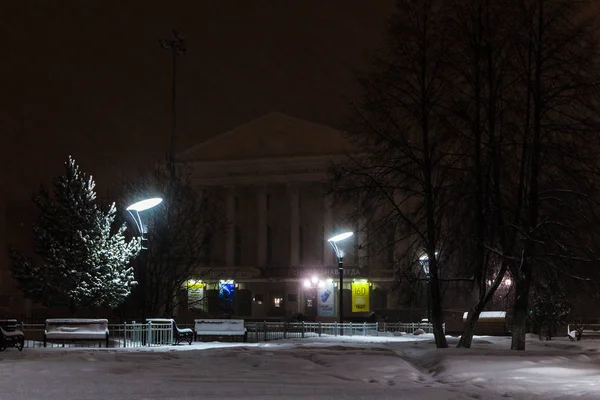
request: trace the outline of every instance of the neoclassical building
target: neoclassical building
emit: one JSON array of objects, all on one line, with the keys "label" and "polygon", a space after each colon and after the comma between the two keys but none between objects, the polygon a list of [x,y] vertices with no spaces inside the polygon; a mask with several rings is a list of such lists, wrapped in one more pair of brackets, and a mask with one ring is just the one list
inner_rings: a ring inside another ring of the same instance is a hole
[{"label": "neoclassical building", "polygon": [[[178,161],[187,163],[191,170],[193,183],[201,187],[209,186],[222,197],[228,232],[213,248],[210,264],[199,269],[197,279],[189,280],[187,290],[189,308],[200,309],[214,315],[227,314],[256,319],[289,317],[299,313],[308,318],[336,319],[338,307],[338,280],[337,259],[326,239],[340,232],[362,230],[346,219],[347,209],[340,205],[332,206],[325,194],[328,166],[352,150],[343,133],[332,128],[277,113],[271,113],[204,142],[179,154]],[[369,254],[366,237],[357,233],[344,243],[344,315],[350,317],[365,316],[378,309],[386,308],[393,299],[389,292],[395,276],[390,264],[376,254]]]}]

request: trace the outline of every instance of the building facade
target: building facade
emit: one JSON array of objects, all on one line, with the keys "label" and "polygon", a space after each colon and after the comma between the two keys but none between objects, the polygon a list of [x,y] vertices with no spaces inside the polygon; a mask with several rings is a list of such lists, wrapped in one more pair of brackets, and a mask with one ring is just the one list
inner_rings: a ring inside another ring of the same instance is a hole
[{"label": "building facade", "polygon": [[326,238],[345,231],[352,231],[356,234],[342,243],[344,251],[344,315],[350,318],[367,316],[378,309],[386,308],[391,300],[390,291],[394,276],[391,264],[376,261],[382,257],[369,253],[366,236],[358,233],[365,227],[349,221],[347,207],[331,204],[326,193],[327,171],[331,164],[353,150],[341,131],[277,113],[272,113],[209,140],[180,154],[178,160],[187,164],[191,169],[193,183],[200,188],[208,187],[220,196],[223,205],[227,231],[215,245],[210,258],[210,265],[199,266],[198,275],[187,283],[187,308],[204,311],[212,315],[224,314],[256,319],[289,318],[299,314],[308,319],[334,319],[338,317],[339,277],[336,257]]}]

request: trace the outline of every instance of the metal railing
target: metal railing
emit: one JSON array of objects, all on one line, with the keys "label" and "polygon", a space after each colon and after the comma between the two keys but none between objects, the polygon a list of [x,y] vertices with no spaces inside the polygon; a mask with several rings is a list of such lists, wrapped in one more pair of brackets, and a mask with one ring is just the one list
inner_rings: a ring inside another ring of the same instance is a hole
[{"label": "metal railing", "polygon": [[[382,333],[400,333],[413,334],[417,329],[421,329],[426,333],[433,333],[432,323],[365,323],[344,323],[298,322],[245,322],[248,342],[257,342],[286,339],[318,337],[353,336],[378,336]],[[149,322],[147,323],[133,323],[109,324],[109,347],[116,348],[151,347],[172,345],[174,341],[173,322]],[[45,324],[21,324],[17,324],[17,328],[25,333],[25,347],[43,347]],[[47,343],[47,347],[96,347],[103,346],[104,341],[93,341],[87,342],[79,341],[71,343],[65,340],[65,343]],[[445,323],[443,327],[445,333]]]},{"label": "metal railing", "polygon": [[[430,323],[401,323],[403,322],[391,323],[383,322],[380,326],[382,332],[388,332],[392,333],[399,332],[403,332],[409,334],[413,334],[416,330],[421,329],[426,333],[433,334],[433,325]],[[445,324],[442,324],[443,331],[445,334]]]},{"label": "metal railing", "polygon": [[[157,323],[149,322],[147,323],[134,323],[112,324],[108,324],[109,334],[109,347],[117,348],[130,347],[150,347],[170,345],[174,343],[172,323]],[[18,324],[17,329],[21,330],[25,335],[25,347],[43,347],[44,338],[45,324]],[[99,347],[104,345],[104,341],[75,341],[71,343],[66,340],[59,343],[48,342],[46,347]]]},{"label": "metal railing", "polygon": [[378,323],[346,323],[342,324],[338,323],[302,322],[254,322],[252,323],[246,323],[248,341],[255,342],[283,339],[331,336],[376,336],[379,334]]}]

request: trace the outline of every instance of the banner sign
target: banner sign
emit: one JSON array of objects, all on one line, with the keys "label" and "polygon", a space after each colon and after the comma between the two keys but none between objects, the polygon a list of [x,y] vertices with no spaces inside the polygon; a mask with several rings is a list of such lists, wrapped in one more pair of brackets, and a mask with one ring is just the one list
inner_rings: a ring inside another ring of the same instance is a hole
[{"label": "banner sign", "polygon": [[223,307],[228,310],[233,310],[234,295],[235,287],[235,283],[219,283],[219,291],[218,296],[219,300],[223,303]]},{"label": "banner sign", "polygon": [[193,282],[188,282],[188,288],[187,286],[188,296],[188,308],[203,309],[204,299],[204,291],[205,287],[204,283],[200,282],[196,282],[192,281]]},{"label": "banner sign", "polygon": [[332,281],[326,281],[322,284],[318,286],[317,297],[318,307],[317,312],[318,316],[335,316],[334,302],[335,298],[334,293],[334,286]]},{"label": "banner sign", "polygon": [[369,283],[352,282],[352,312],[366,312],[370,310],[369,297]]}]

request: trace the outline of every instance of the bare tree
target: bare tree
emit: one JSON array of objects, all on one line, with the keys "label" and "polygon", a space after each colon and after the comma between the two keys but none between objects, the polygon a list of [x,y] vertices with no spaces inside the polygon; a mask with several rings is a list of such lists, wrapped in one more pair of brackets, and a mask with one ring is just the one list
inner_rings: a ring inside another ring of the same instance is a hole
[{"label": "bare tree", "polygon": [[154,194],[164,198],[163,203],[158,207],[149,211],[143,218],[147,225],[146,244],[138,264],[138,276],[139,284],[138,295],[139,309],[143,317],[159,315],[171,316],[181,300],[179,295],[187,280],[192,278],[200,279],[210,265],[213,257],[211,250],[217,237],[224,232],[225,222],[218,198],[210,188],[192,187],[187,166],[183,164],[170,165],[167,163],[156,163],[151,169],[142,172],[138,178],[127,184],[127,203]]},{"label": "bare tree", "polygon": [[404,276],[415,276],[417,258],[424,253],[430,261],[432,316],[436,331],[436,344],[442,348],[440,280],[460,270],[477,288],[477,300],[471,309],[458,346],[470,347],[475,324],[508,273],[514,279],[513,349],[524,349],[526,325],[531,286],[545,269],[553,269],[560,276],[578,281],[589,281],[594,273],[590,268],[597,257],[597,166],[595,151],[599,148],[598,93],[599,56],[595,20],[583,18],[586,2],[559,0],[537,0],[521,1],[457,0],[449,2],[399,0],[399,13],[391,22],[388,49],[376,60],[374,73],[361,80],[364,91],[362,102],[356,105],[350,136],[365,152],[360,156],[353,156],[333,170],[334,191],[338,198],[358,205],[355,218],[368,218],[370,233],[393,231],[395,239],[379,247],[384,251],[403,242],[403,250],[392,260]]},{"label": "bare tree", "polygon": [[350,129],[350,137],[366,152],[361,156],[353,156],[333,169],[334,193],[339,200],[357,203],[357,216],[367,217],[372,233],[391,229],[396,234],[392,246],[402,245],[404,252],[395,262],[411,269],[418,268],[419,256],[426,255],[428,260],[431,315],[437,348],[447,347],[443,326],[440,284],[440,259],[444,257],[445,226],[444,221],[453,192],[450,178],[461,155],[453,153],[456,137],[447,125],[445,107],[448,95],[442,51],[446,44],[442,21],[442,1],[431,0],[421,1],[402,0],[398,2],[398,12],[391,21],[387,51],[382,53],[375,63],[375,72],[360,80],[363,90],[363,101],[354,107],[353,124]]},{"label": "bare tree", "polygon": [[581,229],[596,220],[597,194],[597,165],[595,153],[598,146],[599,121],[597,116],[599,71],[600,64],[596,32],[597,25],[593,19],[581,19],[587,2],[560,0],[532,0],[519,2],[519,7],[514,19],[517,35],[513,47],[514,84],[510,91],[512,107],[508,110],[515,125],[504,142],[502,155],[509,161],[504,165],[519,172],[510,178],[499,178],[499,209],[511,209],[512,217],[501,222],[505,235],[515,239],[505,242],[503,252],[515,281],[515,293],[512,349],[524,350],[530,290],[541,270],[551,268],[574,278],[572,267],[579,270],[597,259],[591,234]]}]

